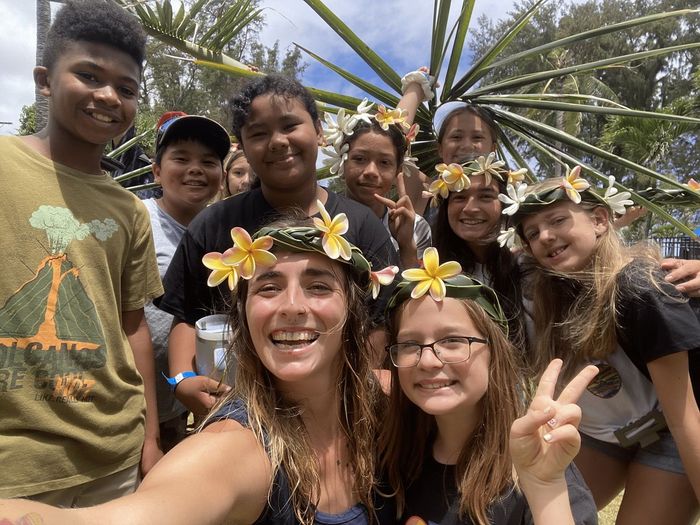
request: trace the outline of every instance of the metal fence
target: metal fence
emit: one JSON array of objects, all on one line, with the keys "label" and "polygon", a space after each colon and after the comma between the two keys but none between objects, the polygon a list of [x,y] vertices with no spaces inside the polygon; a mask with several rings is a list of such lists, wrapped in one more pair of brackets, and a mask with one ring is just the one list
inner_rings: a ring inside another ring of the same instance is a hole
[{"label": "metal fence", "polygon": [[694,240],[687,236],[676,236],[672,237],[657,237],[652,240],[659,244],[662,253],[664,257],[670,257],[682,259],[700,259],[700,242]]}]

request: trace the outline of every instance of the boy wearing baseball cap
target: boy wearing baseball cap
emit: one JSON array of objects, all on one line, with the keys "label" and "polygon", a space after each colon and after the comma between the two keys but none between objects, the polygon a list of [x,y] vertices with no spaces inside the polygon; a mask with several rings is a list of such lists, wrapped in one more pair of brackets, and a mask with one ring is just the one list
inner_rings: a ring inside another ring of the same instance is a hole
[{"label": "boy wearing baseball cap", "polygon": [[[151,198],[143,201],[149,211],[160,275],[163,277],[182,236],[191,220],[203,209],[219,190],[223,177],[223,161],[230,149],[230,138],[222,126],[209,118],[172,111],[165,113],[158,122],[155,159],[152,167],[155,179],[162,186],[163,196],[158,199]],[[171,389],[164,377],[168,372],[168,335],[172,322],[172,316],[150,304],[146,305],[146,316],[152,336],[156,367],[156,389],[162,448],[165,453],[185,437],[187,410],[175,398]]]}]

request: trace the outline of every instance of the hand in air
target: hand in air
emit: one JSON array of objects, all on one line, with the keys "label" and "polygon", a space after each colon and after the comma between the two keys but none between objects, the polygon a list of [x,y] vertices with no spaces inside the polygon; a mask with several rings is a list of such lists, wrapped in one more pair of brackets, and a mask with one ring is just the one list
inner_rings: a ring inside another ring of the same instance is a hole
[{"label": "hand in air", "polygon": [[414,264],[407,266],[403,263],[404,257],[409,254],[417,261],[416,248],[413,236],[414,232],[415,212],[410,198],[408,197],[405,186],[404,176],[401,172],[396,179],[396,183],[398,198],[395,202],[387,198],[377,194],[373,195],[376,199],[388,208],[388,218],[389,228],[392,236],[399,243],[399,252],[402,258],[402,265],[405,267],[411,267],[416,265]]},{"label": "hand in air", "polygon": [[558,398],[554,399],[557,381],[562,365],[561,359],[555,359],[549,365],[541,378],[535,395],[525,415],[514,422],[511,428],[510,439],[510,449],[512,460],[521,482],[541,485],[562,480],[566,468],[577,454],[580,447],[580,436],[577,429],[581,418],[581,410],[575,403],[599,370],[594,366],[589,365],[579,372],[564,388]]}]

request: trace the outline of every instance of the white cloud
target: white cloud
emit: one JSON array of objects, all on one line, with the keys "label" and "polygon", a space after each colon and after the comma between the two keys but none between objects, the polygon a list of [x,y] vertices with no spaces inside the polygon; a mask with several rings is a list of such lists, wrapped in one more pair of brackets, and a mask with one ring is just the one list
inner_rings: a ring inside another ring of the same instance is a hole
[{"label": "white cloud", "polygon": [[[327,0],[325,4],[395,69],[401,73],[411,70],[428,62],[430,49],[430,29],[432,18],[432,2],[428,0],[356,0],[352,2],[345,0]],[[35,2],[28,0],[0,0],[1,15],[0,20],[0,94],[0,121],[13,121],[13,126],[0,126],[0,134],[14,132],[18,124],[21,107],[34,101],[32,73],[35,56]],[[281,49],[286,49],[295,41],[327,59],[360,74],[355,53],[302,0],[262,0],[267,24],[262,33],[263,41],[268,45],[279,39]],[[318,87],[359,96],[360,92],[341,78],[316,63],[308,56],[305,60],[310,64],[307,77],[313,77]],[[504,17],[513,4],[512,0],[478,1],[471,21],[483,13],[493,18]],[[452,16],[456,14],[459,6],[454,5]],[[377,78],[367,78],[375,83]]]}]

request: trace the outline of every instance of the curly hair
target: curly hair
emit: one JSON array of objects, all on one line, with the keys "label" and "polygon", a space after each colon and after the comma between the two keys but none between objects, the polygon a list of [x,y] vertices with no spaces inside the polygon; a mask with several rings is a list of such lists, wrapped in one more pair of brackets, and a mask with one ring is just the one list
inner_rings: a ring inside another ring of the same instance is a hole
[{"label": "curly hair", "polygon": [[293,78],[278,74],[270,74],[252,80],[245,85],[240,93],[232,97],[229,101],[229,107],[232,117],[232,133],[243,146],[241,131],[250,116],[250,109],[253,101],[256,97],[268,94],[272,94],[289,99],[298,99],[310,115],[313,122],[320,127],[319,116],[315,101],[307,89]]},{"label": "curly hair", "polygon": [[146,34],[136,18],[131,15],[112,1],[98,0],[68,0],[58,12],[48,32],[46,42],[42,65],[48,68],[52,67],[70,43],[82,41],[109,45],[129,55],[142,70],[145,57]]}]

